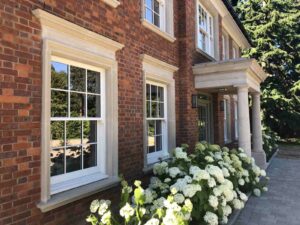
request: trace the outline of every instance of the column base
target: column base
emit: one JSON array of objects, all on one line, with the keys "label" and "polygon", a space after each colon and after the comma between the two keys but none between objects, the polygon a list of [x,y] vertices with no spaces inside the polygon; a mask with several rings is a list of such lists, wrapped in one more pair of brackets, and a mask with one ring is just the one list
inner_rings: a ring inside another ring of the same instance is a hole
[{"label": "column base", "polygon": [[256,165],[260,167],[262,169],[266,169],[267,164],[266,159],[266,155],[264,151],[258,151],[260,152],[254,151],[252,153],[252,157],[255,159]]}]

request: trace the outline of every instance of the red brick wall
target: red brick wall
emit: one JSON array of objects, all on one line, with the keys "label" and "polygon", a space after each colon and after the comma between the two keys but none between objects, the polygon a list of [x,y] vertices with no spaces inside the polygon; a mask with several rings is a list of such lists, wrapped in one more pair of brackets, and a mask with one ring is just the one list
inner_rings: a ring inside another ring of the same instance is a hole
[{"label": "red brick wall", "polygon": [[[153,32],[142,26],[140,21],[141,11],[140,1],[130,1],[120,0],[121,4],[118,8],[114,9],[99,0],[45,0],[43,4],[38,0],[8,0],[0,2],[0,118],[0,225],[20,224],[41,224],[46,225],[53,224],[76,224],[83,221],[88,212],[88,207],[91,200],[97,198],[115,198],[119,188],[112,189],[75,202],[43,214],[36,206],[40,198],[40,160],[41,150],[40,146],[41,132],[41,85],[42,81],[41,68],[42,61],[41,48],[42,44],[41,35],[41,28],[38,20],[31,13],[32,9],[40,8],[92,31],[124,44],[125,48],[117,53],[118,66],[119,98],[119,172],[123,174],[130,179],[143,176],[142,170],[143,166],[143,76],[140,55],[147,54],[180,68],[175,75],[176,91],[176,110],[177,144],[187,143],[193,146],[198,139],[198,130],[197,126],[198,110],[191,107],[191,96],[197,92],[194,87],[194,78],[191,65],[211,60],[196,51],[195,40],[195,19],[192,15],[195,11],[195,1],[184,1],[174,0],[174,29],[177,40],[173,43],[169,42]],[[223,135],[222,121],[222,113],[217,110],[215,114],[215,141],[221,143]],[[220,97],[216,94],[215,109],[218,109]]]},{"label": "red brick wall", "polygon": [[[88,212],[88,206],[91,200],[97,197],[104,198],[113,198],[117,190],[113,189],[70,204],[46,213],[41,213],[36,204],[40,198],[40,175],[41,103],[41,56],[41,28],[38,20],[32,15],[31,11],[36,8],[40,8],[78,25],[124,44],[125,48],[116,55],[119,65],[118,77],[119,83],[119,171],[127,178],[141,177],[143,165],[143,76],[140,55],[145,53],[178,67],[178,41],[171,43],[141,25],[140,19],[141,11],[140,1],[121,1],[121,5],[115,10],[99,0],[70,0],[66,1],[56,0],[46,0],[44,5],[37,0],[9,0],[0,2],[0,90],[0,113],[1,117],[0,130],[0,224],[74,224],[83,220]],[[175,24],[177,24],[177,1],[174,1]],[[178,94],[179,81],[176,79],[176,90]],[[177,36],[177,26],[175,26],[175,36]]]}]

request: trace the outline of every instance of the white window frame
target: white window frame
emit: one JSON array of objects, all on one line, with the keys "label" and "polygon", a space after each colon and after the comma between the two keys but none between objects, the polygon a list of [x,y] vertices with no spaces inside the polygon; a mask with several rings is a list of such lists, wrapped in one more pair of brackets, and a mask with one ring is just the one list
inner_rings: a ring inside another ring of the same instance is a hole
[{"label": "white window frame", "polygon": [[[167,87],[164,83],[160,83],[156,81],[146,80],[146,85],[148,84],[160,87],[162,87],[164,91],[164,117],[160,117],[156,118],[151,116],[152,117],[146,117],[146,121],[154,120],[155,121],[159,120],[162,121],[162,150],[151,153],[147,153],[147,160],[148,164],[152,164],[158,162],[159,160],[160,159],[165,157],[169,155],[168,148],[168,125],[167,127],[168,119],[168,111],[167,107],[168,103],[167,96]],[[147,138],[148,136],[148,127],[146,128],[147,132]],[[147,102],[145,98],[145,103]],[[145,90],[146,92],[146,87]]]},{"label": "white window frame", "polygon": [[224,142],[226,143],[230,143],[231,141],[231,113],[230,108],[231,110],[230,104],[230,98],[228,96],[224,96],[223,102],[224,106]]},{"label": "white window frame", "polygon": [[142,2],[141,7],[142,5],[141,13],[142,11],[141,19],[142,25],[151,30],[165,39],[173,43],[176,39],[174,36],[174,19],[173,0],[158,0],[159,4],[160,12],[160,25],[159,27],[155,25],[150,20],[149,22],[146,18],[146,7],[145,0],[139,0]]},{"label": "white window frame", "polygon": [[[46,212],[90,195],[101,191],[118,184],[119,180],[118,175],[118,77],[117,73],[118,69],[118,64],[116,58],[116,52],[124,47],[124,45],[72,23],[58,17],[40,9],[36,9],[31,12],[39,19],[42,29],[43,48],[42,51],[42,95],[41,150],[41,201],[36,205],[42,212]],[[105,141],[105,171],[107,178],[61,192],[55,194],[51,194],[50,159],[50,121],[51,115],[50,111],[51,101],[50,93],[51,87],[51,60],[53,56],[70,60],[97,68],[101,68],[105,70],[105,116],[105,132],[106,136]]]},{"label": "white window frame", "polygon": [[[211,56],[214,57],[214,39],[215,41],[214,34],[214,18],[210,12],[209,12],[205,6],[198,1],[196,12],[197,20],[196,18],[197,24],[197,32],[196,30],[197,36],[197,48],[198,48],[202,51]],[[207,16],[206,20],[206,24],[205,26],[201,26],[200,24],[199,17],[199,7],[201,7],[204,12],[205,12]],[[207,38],[205,38],[205,40],[203,44],[200,43],[200,39],[201,35],[200,34],[201,32],[205,34]]]},{"label": "white window frame", "polygon": [[232,58],[235,59],[239,58],[239,49],[237,45],[233,42],[232,45]]},{"label": "white window frame", "polygon": [[[178,69],[178,68],[145,54],[142,55],[144,78],[144,142],[144,170],[148,171],[148,170],[152,168],[153,163],[157,162],[164,159],[169,158],[169,154],[172,149],[176,147],[176,122],[175,99],[175,85],[174,74]],[[159,152],[159,153],[148,156],[148,138],[146,101],[146,83],[154,83],[152,84],[165,87],[164,92],[165,103],[164,108],[165,112],[164,116],[165,120],[165,140],[163,144],[163,151]]]},{"label": "white window frame", "polygon": [[[108,177],[106,173],[106,146],[105,142],[106,138],[105,125],[106,127],[105,118],[106,118],[105,111],[106,100],[105,91],[105,69],[85,64],[65,58],[55,56],[51,55],[51,62],[53,61],[86,69],[89,69],[100,73],[100,82],[101,86],[100,101],[101,117],[70,117],[70,100],[68,103],[68,117],[51,117],[51,122],[54,121],[97,121],[97,166],[89,168],[62,174],[60,175],[52,176],[50,181],[51,187],[50,193],[54,194],[74,188],[90,183],[95,181],[104,179]],[[66,167],[66,156],[64,153],[64,167]],[[70,87],[70,80],[68,80],[68,91]],[[51,90],[58,90],[53,88],[51,86]],[[85,112],[87,112],[87,104],[86,106]],[[64,134],[66,134],[66,126],[65,130]],[[51,77],[51,74],[48,75]],[[83,161],[83,154],[82,159]]]}]

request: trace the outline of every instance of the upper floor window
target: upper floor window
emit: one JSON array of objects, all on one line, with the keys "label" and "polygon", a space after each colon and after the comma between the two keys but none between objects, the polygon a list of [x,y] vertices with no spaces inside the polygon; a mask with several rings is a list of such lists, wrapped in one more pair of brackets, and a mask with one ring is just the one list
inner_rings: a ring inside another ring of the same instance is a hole
[{"label": "upper floor window", "polygon": [[160,35],[171,42],[173,42],[176,40],[174,36],[173,7],[173,0],[142,0],[143,4],[143,9],[142,24],[156,33]]},{"label": "upper floor window", "polygon": [[237,47],[233,46],[232,51],[232,58],[235,59],[239,57],[238,51]]},{"label": "upper floor window", "polygon": [[224,34],[222,34],[222,60],[226,60],[227,58],[226,49],[226,45],[227,41],[226,43],[226,38]]},{"label": "upper floor window", "polygon": [[213,49],[214,44],[214,40],[213,23],[213,18],[211,14],[207,11],[205,7],[198,3],[197,17],[198,37],[198,48],[199,48],[203,51],[212,56],[214,55],[214,47]]},{"label": "upper floor window", "polygon": [[161,1],[155,0],[145,0],[145,17],[147,21],[162,29],[163,23],[164,14],[163,5]]}]

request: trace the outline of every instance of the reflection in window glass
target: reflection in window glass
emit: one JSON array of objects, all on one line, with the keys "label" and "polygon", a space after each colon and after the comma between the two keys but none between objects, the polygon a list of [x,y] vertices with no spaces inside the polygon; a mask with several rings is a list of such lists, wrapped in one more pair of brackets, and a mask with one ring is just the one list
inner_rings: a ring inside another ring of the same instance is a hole
[{"label": "reflection in window glass", "polygon": [[93,167],[97,165],[97,160],[96,162],[97,156],[97,145],[95,144],[89,144],[83,147],[84,157],[84,168],[88,168]]},{"label": "reflection in window glass", "polygon": [[100,120],[101,114],[101,76],[100,72],[89,70],[88,69],[53,61],[51,64],[51,121],[50,158],[51,176],[55,176],[86,169],[97,166],[97,151],[99,143],[98,135],[99,126],[101,126]]},{"label": "reflection in window glass", "polygon": [[152,84],[148,83],[146,86],[146,96],[147,118],[147,146],[148,154],[158,152],[163,150],[163,132],[164,114],[165,101],[164,96],[165,96],[164,92],[165,90],[163,86],[159,86],[151,83]]},{"label": "reflection in window glass", "polygon": [[51,176],[54,176],[59,175],[64,173],[64,149],[63,147],[61,148],[55,148],[51,150],[50,157],[50,166]]}]

